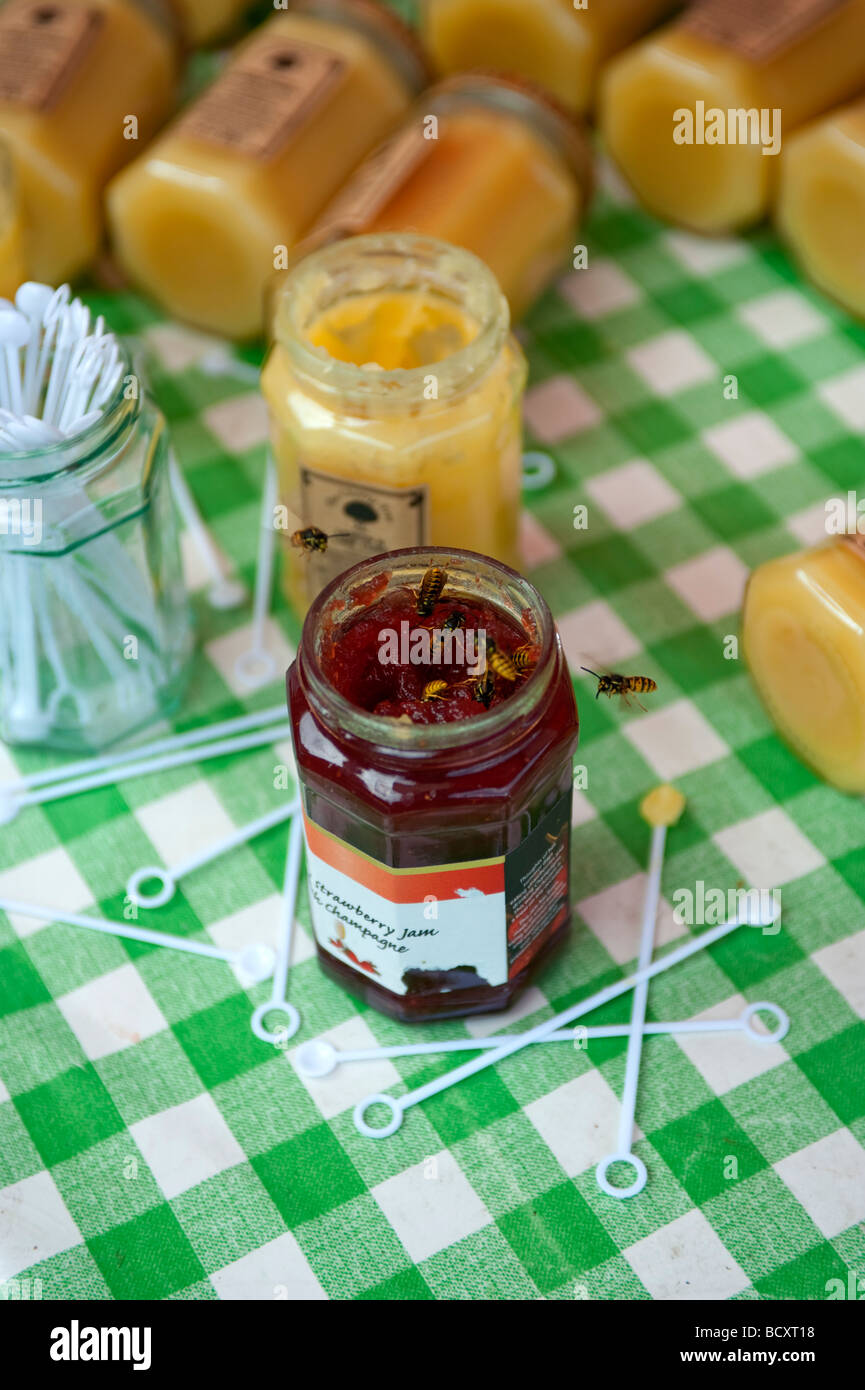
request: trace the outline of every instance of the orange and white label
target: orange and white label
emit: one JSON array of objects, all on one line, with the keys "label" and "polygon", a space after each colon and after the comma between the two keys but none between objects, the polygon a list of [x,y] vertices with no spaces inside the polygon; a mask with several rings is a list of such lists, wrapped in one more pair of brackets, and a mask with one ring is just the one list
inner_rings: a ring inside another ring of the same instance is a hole
[{"label": "orange and white label", "polygon": [[567,917],[570,815],[570,792],[559,800],[514,851],[495,858],[396,870],[362,853],[305,817],[309,895],[314,933],[321,948],[392,992],[400,995],[435,987],[433,980],[453,971],[459,975],[460,987],[501,985],[520,972]]}]

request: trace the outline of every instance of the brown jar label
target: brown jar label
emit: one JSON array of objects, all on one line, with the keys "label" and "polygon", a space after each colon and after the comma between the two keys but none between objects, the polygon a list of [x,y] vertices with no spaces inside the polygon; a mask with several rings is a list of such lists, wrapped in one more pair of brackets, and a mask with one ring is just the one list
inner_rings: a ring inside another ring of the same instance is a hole
[{"label": "brown jar label", "polygon": [[266,34],[248,44],[239,56],[180,120],[175,128],[190,137],[257,159],[269,159],[280,152],[299,129],[334,91],[347,68],[344,60],[318,45]]},{"label": "brown jar label", "polygon": [[62,6],[46,0],[13,0],[0,8],[0,102],[37,110],[45,110],[54,105],[68,82],[86,56],[104,21],[103,12],[95,8]]},{"label": "brown jar label", "polygon": [[802,38],[828,18],[849,4],[849,0],[697,0],[680,22],[680,29],[708,41],[730,49],[757,63],[772,59]]},{"label": "brown jar label", "polygon": [[412,124],[399,132],[370,155],[321,214],[314,227],[314,235],[351,235],[364,231],[429,154],[432,142],[426,139],[420,125]]},{"label": "brown jar label", "polygon": [[429,489],[424,485],[405,488],[391,488],[348,479],[300,467],[301,514],[305,526],[314,525],[333,537],[326,550],[303,555],[298,562],[308,568],[308,591],[311,596],[352,565],[368,557],[401,548],[428,544]]}]

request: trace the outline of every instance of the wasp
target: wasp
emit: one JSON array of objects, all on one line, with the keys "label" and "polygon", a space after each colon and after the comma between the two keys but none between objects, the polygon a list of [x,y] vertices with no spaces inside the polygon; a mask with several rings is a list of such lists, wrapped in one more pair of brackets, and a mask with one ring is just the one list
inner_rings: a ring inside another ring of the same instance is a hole
[{"label": "wasp", "polygon": [[509,681],[516,681],[518,677],[518,670],[512,659],[504,653],[500,651],[492,640],[486,639],[486,654],[488,668],[498,676]]},{"label": "wasp", "polygon": [[448,682],[442,679],[436,679],[428,682],[425,686],[422,693],[422,700],[427,701],[444,698],[448,688]]},{"label": "wasp", "polygon": [[[641,676],[627,676],[616,673],[612,673],[600,675],[589,668],[581,667],[585,671],[594,676],[598,683],[596,698],[603,693],[609,697],[620,696],[627,702],[630,695],[651,693],[657,690],[657,684],[652,678]],[[646,709],[638,699],[639,708]]]},{"label": "wasp", "polygon": [[529,668],[535,665],[537,661],[537,650],[529,644],[524,644],[512,653],[512,662],[517,671],[522,674]]},{"label": "wasp", "polygon": [[416,611],[419,616],[429,616],[440,597],[447,581],[447,573],[442,567],[435,567],[428,568],[423,577],[416,598]]},{"label": "wasp", "polygon": [[[465,615],[457,610],[453,610],[448,616],[441,625],[442,630],[454,632],[465,627],[466,620]],[[437,655],[443,644],[443,639],[440,632],[434,636],[433,650]]]},{"label": "wasp", "polygon": [[351,533],[328,534],[316,526],[308,526],[294,532],[289,538],[290,545],[308,552],[325,552],[330,541],[349,537]]},{"label": "wasp", "polygon": [[488,709],[492,701],[494,694],[494,679],[491,671],[487,670],[474,684],[474,698]]}]

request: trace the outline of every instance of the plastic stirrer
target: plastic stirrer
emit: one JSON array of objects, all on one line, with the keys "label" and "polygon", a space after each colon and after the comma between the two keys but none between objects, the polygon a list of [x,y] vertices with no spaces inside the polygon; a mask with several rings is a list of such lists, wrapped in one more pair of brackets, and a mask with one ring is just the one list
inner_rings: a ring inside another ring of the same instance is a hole
[{"label": "plastic stirrer", "polygon": [[270,609],[273,581],[275,539],[274,514],[277,498],[277,476],[272,456],[268,453],[262,496],[262,512],[260,522],[256,578],[253,605],[253,616],[250,646],[236,658],[234,669],[236,678],[250,690],[272,681],[277,673],[277,662],[265,646],[266,621]]},{"label": "plastic stirrer", "polygon": [[277,705],[257,712],[201,727],[136,746],[118,753],[103,755],[36,772],[0,785],[0,798],[27,789],[70,779],[106,769],[120,768],[126,763],[136,762],[148,757],[214,741],[219,738],[240,734],[265,725],[284,722],[286,713],[284,705]]},{"label": "plastic stirrer", "polygon": [[[174,896],[178,880],[290,818],[299,810],[299,800],[296,798],[286,806],[281,806],[238,828],[219,841],[194,854],[170,870],[154,866],[145,866],[134,872],[127,882],[127,895],[136,906],[144,908],[159,908],[166,905]],[[154,880],[161,884],[157,892],[142,892],[143,885]]]},{"label": "plastic stirrer", "polygon": [[263,982],[269,978],[274,969],[274,951],[264,943],[257,943],[238,950],[230,950],[180,937],[174,934],[63,911],[50,907],[0,897],[0,909],[8,914],[18,914],[50,922],[56,922],[203,957],[220,960],[236,967],[254,982]]},{"label": "plastic stirrer", "polygon": [[287,723],[251,732],[240,737],[189,747],[164,756],[107,768],[91,775],[67,780],[20,794],[0,796],[0,825],[11,821],[22,808],[59,799],[120,781],[184,765],[227,755],[280,741],[290,736],[291,726]]},{"label": "plastic stirrer", "polygon": [[224,573],[220,552],[200,513],[181,469],[172,453],[169,462],[169,473],[173,495],[185,527],[194,541],[202,561],[210,577],[208,600],[212,607],[221,610],[234,609],[245,601],[246,590],[240,581]]},{"label": "plastic stirrer", "polygon": [[[295,1035],[302,1022],[297,1008],[286,999],[288,977],[290,968],[295,914],[304,837],[302,816],[299,811],[292,818],[289,835],[283,888],[280,936],[273,976],[271,998],[256,1008],[251,1019],[251,1027],[257,1037],[278,1046]],[[265,1026],[264,1019],[273,1012],[284,1014],[287,1021],[279,1030],[271,1031]]]},{"label": "plastic stirrer", "polygon": [[[471,1038],[412,1044],[400,1044],[375,1048],[340,1050],[326,1039],[310,1040],[299,1048],[294,1059],[300,1073],[309,1078],[320,1078],[332,1073],[341,1063],[373,1061],[386,1058],[478,1050],[498,1047],[505,1041],[522,1035],[497,1034],[484,1038]],[[646,1023],[643,1027],[643,1035],[709,1034],[727,1032],[742,1032],[753,1041],[763,1044],[780,1042],[789,1029],[789,1017],[781,1007],[763,1000],[747,1007],[737,1018],[716,1020],[692,1020]],[[578,1042],[629,1036],[631,1023],[572,1029],[559,1029],[536,1042],[568,1042],[575,1046]],[[773,1013],[777,1020],[776,1027],[769,1032],[759,1032],[753,1024],[754,1015],[762,1011]]]},{"label": "plastic stirrer", "polygon": [[[652,978],[711,946],[744,924],[767,926],[777,915],[777,907],[764,916],[754,913],[750,904],[747,910],[729,922],[720,924],[695,939],[684,944],[647,968],[610,985],[515,1038],[509,1039],[493,1050],[398,1098],[382,1093],[376,1093],[359,1102],[354,1111],[355,1125],[362,1134],[374,1138],[383,1138],[395,1133],[401,1124],[405,1111],[541,1039],[597,1008],[626,993],[642,980]],[[374,1128],[364,1118],[366,1110],[379,1103],[390,1109],[392,1118],[385,1126]]]},{"label": "plastic stirrer", "polygon": [[[648,979],[635,985],[632,1001],[631,1022],[616,1151],[604,1157],[597,1166],[596,1177],[599,1186],[607,1195],[623,1199],[637,1194],[645,1185],[648,1175],[642,1159],[631,1151],[643,1034],[648,998]],[[649,863],[638,959],[638,970],[644,970],[650,965],[654,951],[656,922],[661,890],[661,883],[667,828],[678,821],[684,809],[686,799],[671,786],[659,786],[640,803],[640,814],[652,828]],[[615,1187],[608,1181],[608,1170],[615,1163],[627,1164],[635,1171],[635,1178],[629,1186]]]}]

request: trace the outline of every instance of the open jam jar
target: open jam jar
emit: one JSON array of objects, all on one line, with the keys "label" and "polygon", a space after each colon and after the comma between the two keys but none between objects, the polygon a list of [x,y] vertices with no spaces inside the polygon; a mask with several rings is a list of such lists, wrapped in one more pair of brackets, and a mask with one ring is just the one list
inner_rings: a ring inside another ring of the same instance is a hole
[{"label": "open jam jar", "polygon": [[380,1011],[405,1021],[457,1016],[506,1009],[569,927],[570,806],[578,721],[572,684],[550,611],[538,592],[512,569],[472,552],[431,547],[396,551],[361,562],[324,588],[307,615],[300,650],[287,678],[289,708],[304,808],[310,905],[319,958],[325,972]]}]

